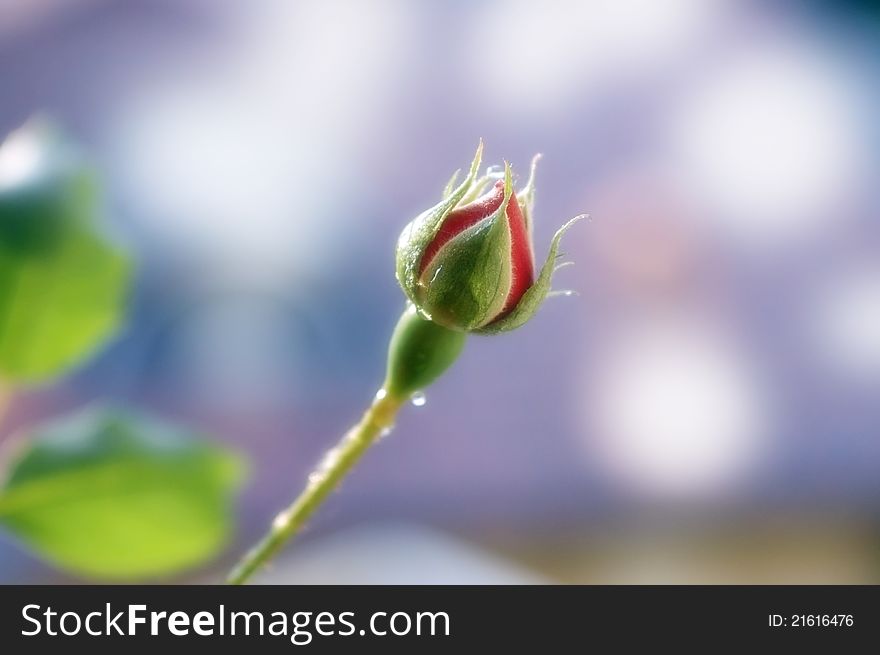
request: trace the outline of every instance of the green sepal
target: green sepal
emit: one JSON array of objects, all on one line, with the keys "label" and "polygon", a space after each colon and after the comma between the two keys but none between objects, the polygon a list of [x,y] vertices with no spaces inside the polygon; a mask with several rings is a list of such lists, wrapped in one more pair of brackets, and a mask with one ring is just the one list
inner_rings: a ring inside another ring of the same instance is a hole
[{"label": "green sepal", "polygon": [[506,164],[504,197],[502,202],[493,214],[454,237],[439,250],[421,276],[416,300],[426,317],[450,329],[471,331],[488,323],[501,312],[509,293],[512,274],[510,257],[511,239],[505,211],[513,195],[512,171]]},{"label": "green sepal", "polygon": [[467,177],[455,190],[448,193],[441,202],[421,214],[405,227],[398,240],[396,262],[396,276],[402,288],[411,301],[416,302],[418,272],[423,254],[436,235],[447,215],[456,207],[475,181],[482,157],[483,144],[482,139],[478,146]]},{"label": "green sepal", "polygon": [[481,334],[495,334],[512,330],[518,328],[532,318],[550,291],[553,274],[556,268],[556,259],[562,235],[583,216],[576,216],[563,225],[554,235],[547,258],[536,281],[525,293],[517,305],[504,317],[474,331]]},{"label": "green sepal", "polygon": [[489,167],[484,175],[475,180],[471,188],[462,199],[460,203],[462,205],[468,204],[476,200],[484,194],[495,178],[491,173],[493,167]]},{"label": "green sepal", "polygon": [[455,185],[458,178],[461,172],[461,169],[457,169],[450,178],[444,188],[442,195],[442,199],[445,200],[452,194],[456,187]]},{"label": "green sepal", "polygon": [[525,186],[517,193],[517,197],[524,219],[530,243],[532,243],[533,225],[533,221],[532,217],[535,198],[535,181],[537,165],[543,155],[537,153],[531,160],[529,177]]}]

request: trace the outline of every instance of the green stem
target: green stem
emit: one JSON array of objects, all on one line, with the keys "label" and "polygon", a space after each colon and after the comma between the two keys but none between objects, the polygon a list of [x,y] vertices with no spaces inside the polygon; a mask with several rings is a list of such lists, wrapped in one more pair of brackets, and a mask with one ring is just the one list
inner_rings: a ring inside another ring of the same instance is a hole
[{"label": "green stem", "polygon": [[288,540],[293,537],[375,440],[386,430],[391,428],[402,401],[380,392],[376,399],[357,424],[349,430],[336,447],[327,452],[321,463],[309,477],[307,486],[292,504],[276,516],[268,533],[255,547],[247,553],[230,574],[227,580],[228,584],[239,585],[244,583],[277,553]]},{"label": "green stem", "polygon": [[226,579],[229,584],[239,585],[245,583],[281,549],[288,540],[294,537],[320,505],[358,461],[370,445],[393,426],[394,419],[402,404],[414,393],[428,386],[452,364],[461,352],[466,337],[465,333],[449,330],[419,316],[414,307],[408,306],[398,322],[389,344],[388,369],[385,384],[359,422],[349,430],[336,447],[327,452],[321,463],[309,477],[307,486],[293,503],[276,516],[267,535],[243,557]]}]

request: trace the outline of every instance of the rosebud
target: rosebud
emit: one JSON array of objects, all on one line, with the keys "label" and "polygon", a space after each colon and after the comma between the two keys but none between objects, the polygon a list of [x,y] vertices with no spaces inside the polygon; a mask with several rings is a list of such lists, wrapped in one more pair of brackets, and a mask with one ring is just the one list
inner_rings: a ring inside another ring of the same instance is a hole
[{"label": "rosebud", "polygon": [[482,150],[481,141],[465,181],[455,188],[458,171],[447,186],[442,201],[417,217],[403,230],[397,245],[397,277],[404,291],[421,315],[440,325],[454,330],[481,333],[496,333],[515,329],[530,319],[548,295],[561,236],[579,217],[572,219],[556,232],[542,268],[536,275],[532,239],[532,209],[534,201],[534,176],[537,157],[533,160],[529,179],[522,191],[514,192],[511,167],[505,163],[504,178],[494,183],[489,173],[478,179]]}]

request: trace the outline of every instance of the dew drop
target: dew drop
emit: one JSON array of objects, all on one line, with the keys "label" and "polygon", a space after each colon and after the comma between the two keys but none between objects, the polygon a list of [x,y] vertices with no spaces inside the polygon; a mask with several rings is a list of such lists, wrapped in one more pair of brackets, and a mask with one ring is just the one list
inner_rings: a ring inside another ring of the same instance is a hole
[{"label": "dew drop", "polygon": [[272,525],[275,530],[280,530],[285,528],[290,521],[292,517],[292,513],[290,509],[286,509],[278,514],[273,520]]},{"label": "dew drop", "polygon": [[494,165],[486,168],[486,177],[493,180],[502,179],[504,176],[504,168],[498,165]]},{"label": "dew drop", "polygon": [[425,394],[420,391],[416,392],[409,398],[413,406],[417,407],[421,407],[425,405],[427,401]]},{"label": "dew drop", "polygon": [[388,435],[390,435],[393,429],[393,426],[387,426],[381,430],[378,436],[378,439],[381,440],[385,439]]},{"label": "dew drop", "polygon": [[311,486],[315,486],[321,484],[338,463],[341,453],[340,449],[337,447],[326,452],[316,468],[308,477],[308,481]]},{"label": "dew drop", "polygon": [[380,401],[384,399],[387,395],[387,390],[383,388],[376,393],[375,398],[376,401]]}]

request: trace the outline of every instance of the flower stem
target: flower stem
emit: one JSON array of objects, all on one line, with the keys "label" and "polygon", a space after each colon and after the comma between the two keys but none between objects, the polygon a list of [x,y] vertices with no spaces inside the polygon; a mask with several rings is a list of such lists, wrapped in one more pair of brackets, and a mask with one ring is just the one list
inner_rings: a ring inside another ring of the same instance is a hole
[{"label": "flower stem", "polygon": [[310,476],[307,486],[292,504],[276,516],[267,535],[245,555],[228,576],[227,583],[235,585],[243,584],[276,554],[287,541],[294,536],[329,494],[358,461],[370,445],[385,431],[391,428],[398,410],[403,401],[380,391],[359,422],[348,431],[336,447],[327,452],[322,461]]},{"label": "flower stem", "polygon": [[401,406],[412,394],[425,388],[445,372],[457,358],[463,347],[467,335],[440,326],[422,317],[410,305],[400,317],[389,344],[388,365],[385,383],[359,422],[347,432],[336,447],[327,452],[315,471],[309,476],[307,486],[293,503],[276,516],[267,535],[243,557],[226,579],[229,584],[239,585],[244,583],[276,554],[288,540],[295,536],[315,511],[357,462],[372,443],[393,426],[394,419]]}]

